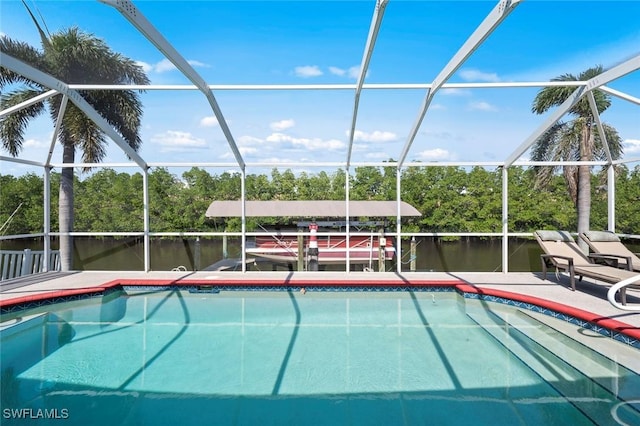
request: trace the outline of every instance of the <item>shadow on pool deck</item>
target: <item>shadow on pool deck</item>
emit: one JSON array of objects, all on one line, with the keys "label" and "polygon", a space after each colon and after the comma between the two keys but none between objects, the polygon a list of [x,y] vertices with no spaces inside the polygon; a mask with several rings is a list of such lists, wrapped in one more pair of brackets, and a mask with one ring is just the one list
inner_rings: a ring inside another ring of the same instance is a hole
[{"label": "shadow on pool deck", "polygon": [[23,276],[6,280],[0,281],[0,293],[28,286],[35,284],[66,277],[80,273],[80,271],[70,271],[68,272],[54,271],[45,272]]}]

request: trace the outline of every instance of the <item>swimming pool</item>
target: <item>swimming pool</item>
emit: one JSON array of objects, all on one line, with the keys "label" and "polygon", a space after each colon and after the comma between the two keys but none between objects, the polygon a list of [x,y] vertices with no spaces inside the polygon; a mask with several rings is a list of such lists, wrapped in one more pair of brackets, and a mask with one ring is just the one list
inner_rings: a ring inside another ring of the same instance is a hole
[{"label": "swimming pool", "polygon": [[[454,291],[316,292],[249,291],[191,292],[185,290],[147,291],[132,287],[106,293],[101,297],[22,312],[2,323],[2,424],[24,424],[24,418],[68,424],[430,424],[640,424],[640,375],[566,335],[567,322],[513,306],[466,298]],[[609,338],[607,345],[620,345],[615,351],[634,358],[639,351]],[[603,337],[582,332],[583,337],[600,342]]]}]

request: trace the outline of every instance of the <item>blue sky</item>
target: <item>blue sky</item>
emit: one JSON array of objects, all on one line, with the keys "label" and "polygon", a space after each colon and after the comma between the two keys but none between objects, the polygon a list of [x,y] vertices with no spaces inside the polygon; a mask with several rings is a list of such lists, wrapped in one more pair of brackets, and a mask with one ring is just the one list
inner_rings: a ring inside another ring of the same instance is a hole
[{"label": "blue sky", "polygon": [[[357,1],[231,1],[138,1],[133,3],[209,84],[300,84],[355,83],[376,1]],[[597,64],[609,68],[640,53],[640,1],[526,1],[522,2],[448,81],[452,83],[545,81],[567,72],[575,75]],[[353,90],[262,91],[226,90],[214,93],[246,163],[345,161],[354,99]],[[407,161],[504,161],[547,117],[531,113],[531,104],[539,88],[477,89],[440,90],[436,95],[407,157]],[[430,83],[498,2],[474,1],[389,1],[365,83]],[[144,108],[141,156],[148,162],[234,162],[234,158],[206,100],[198,91],[149,91],[143,95]],[[74,25],[105,40],[115,50],[143,65],[153,84],[190,84],[117,10],[96,1],[27,1],[39,11],[51,33]],[[398,159],[417,116],[426,90],[364,90],[361,96],[352,161],[356,163]],[[640,106],[615,97],[602,119],[617,128],[625,144],[625,158],[640,158]],[[0,0],[0,33],[39,46],[39,37],[21,1]],[[21,158],[44,161],[54,127],[45,116],[30,126]],[[640,70],[607,85],[640,99]],[[1,161],[2,173],[21,174],[30,168]],[[126,162],[126,158],[113,143],[106,162]],[[53,162],[60,162],[61,154],[57,148]]]}]

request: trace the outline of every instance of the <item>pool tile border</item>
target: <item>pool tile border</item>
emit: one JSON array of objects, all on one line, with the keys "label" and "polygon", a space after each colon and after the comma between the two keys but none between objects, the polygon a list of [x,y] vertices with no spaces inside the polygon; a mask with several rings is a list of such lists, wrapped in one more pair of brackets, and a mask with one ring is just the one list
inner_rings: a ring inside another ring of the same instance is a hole
[{"label": "pool tile border", "polygon": [[348,291],[365,292],[408,291],[457,292],[465,298],[484,300],[529,310],[554,317],[600,334],[636,348],[640,350],[640,328],[632,326],[610,318],[597,315],[587,311],[532,296],[495,289],[478,287],[458,280],[439,281],[435,280],[376,280],[358,283],[348,280],[234,280],[222,282],[207,280],[142,280],[115,280],[99,286],[42,293],[0,301],[0,314],[5,315],[23,310],[41,307],[57,303],[100,297],[112,291],[122,290],[129,291],[161,291],[182,289],[194,293],[214,293],[222,291],[300,291],[303,287],[306,291],[317,292],[344,292]]},{"label": "pool tile border", "polygon": [[550,316],[613,339],[631,346],[640,350],[640,328],[606,317],[583,310],[562,304],[531,296],[494,289],[481,288],[465,284],[455,287],[462,293],[465,298],[470,298],[505,304]]}]

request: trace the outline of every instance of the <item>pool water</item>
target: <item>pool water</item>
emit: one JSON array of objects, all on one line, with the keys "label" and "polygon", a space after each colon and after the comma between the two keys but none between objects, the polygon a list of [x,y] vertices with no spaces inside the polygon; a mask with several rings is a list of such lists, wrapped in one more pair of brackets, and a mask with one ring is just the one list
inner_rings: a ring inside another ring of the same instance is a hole
[{"label": "pool water", "polygon": [[501,304],[466,299],[453,292],[307,292],[223,292],[216,294],[193,294],[185,291],[141,292],[116,292],[88,302],[64,304],[60,309],[7,321],[2,331],[2,424],[25,424],[24,417],[47,424],[258,424],[374,424],[387,425],[532,424],[640,424],[640,376],[636,373],[591,350],[521,310]]}]

